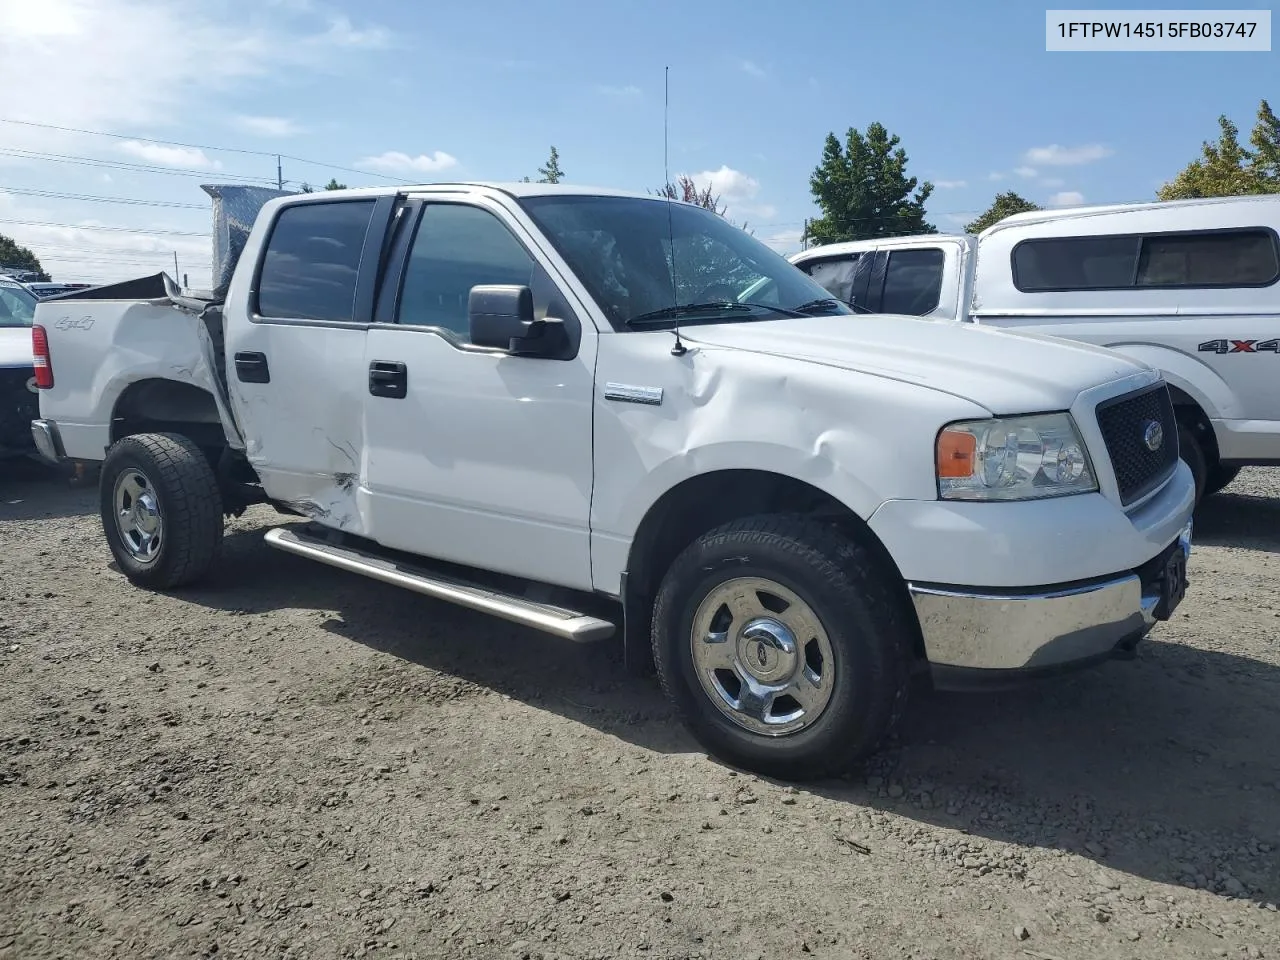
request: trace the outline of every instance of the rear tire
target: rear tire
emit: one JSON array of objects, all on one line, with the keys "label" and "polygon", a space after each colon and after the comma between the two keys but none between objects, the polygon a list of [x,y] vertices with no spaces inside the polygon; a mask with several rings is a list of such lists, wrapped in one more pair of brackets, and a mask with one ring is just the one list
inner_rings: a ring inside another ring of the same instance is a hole
[{"label": "rear tire", "polygon": [[734,765],[766,775],[801,780],[841,775],[876,749],[895,725],[906,703],[912,643],[900,604],[869,551],[825,526],[801,517],[768,516],[735,521],[703,535],[680,554],[663,580],[655,602],[652,638],[655,663],[662,685],[687,727],[708,753]]},{"label": "rear tire", "polygon": [[136,585],[158,590],[188,585],[205,576],[220,552],[224,524],[221,497],[216,478],[207,458],[189,438],[174,434],[137,434],[122,439],[112,446],[103,464],[100,481],[100,512],[106,539],[122,572]]}]

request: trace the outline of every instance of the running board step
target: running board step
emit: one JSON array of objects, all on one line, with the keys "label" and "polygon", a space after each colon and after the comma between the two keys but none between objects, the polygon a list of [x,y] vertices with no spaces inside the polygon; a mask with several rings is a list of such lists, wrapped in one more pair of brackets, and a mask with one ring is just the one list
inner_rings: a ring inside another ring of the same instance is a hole
[{"label": "running board step", "polygon": [[267,532],[264,539],[272,547],[438,599],[476,610],[575,642],[585,643],[606,639],[614,635],[616,628],[613,623],[579,612],[507,594],[482,586],[380,557],[368,552],[315,539],[286,528],[274,528]]}]

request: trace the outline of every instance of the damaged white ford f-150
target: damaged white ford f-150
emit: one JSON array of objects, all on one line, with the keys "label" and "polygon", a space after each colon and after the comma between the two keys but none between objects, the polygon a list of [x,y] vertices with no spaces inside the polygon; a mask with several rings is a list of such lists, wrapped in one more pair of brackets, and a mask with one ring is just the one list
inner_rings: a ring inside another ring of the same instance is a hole
[{"label": "damaged white ford f-150", "polygon": [[1153,369],[1091,345],[894,317],[857,316],[784,258],[708,210],[656,198],[534,184],[456,184],[273,197],[262,204],[230,257],[220,252],[210,298],[180,291],[163,275],[39,304],[33,334],[41,413],[32,430],[46,457],[102,461],[100,514],[119,568],[138,585],[165,589],[198,580],[217,557],[225,517],[259,501],[310,520],[269,530],[271,546],[580,642],[621,634],[629,660],[653,663],[685,722],[708,751],[750,769],[797,779],[839,772],[875,748],[900,715],[913,673],[950,686],[1045,672],[1126,654],[1183,599],[1194,492],[1165,383]]}]

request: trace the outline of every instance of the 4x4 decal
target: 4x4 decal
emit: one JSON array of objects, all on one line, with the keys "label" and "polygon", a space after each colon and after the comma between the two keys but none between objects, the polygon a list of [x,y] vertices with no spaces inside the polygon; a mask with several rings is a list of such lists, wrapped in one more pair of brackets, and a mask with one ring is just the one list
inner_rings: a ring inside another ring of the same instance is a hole
[{"label": "4x4 decal", "polygon": [[1259,353],[1263,352],[1280,353],[1280,340],[1273,339],[1261,342],[1254,340],[1219,339],[1204,342],[1198,345],[1199,352],[1211,352],[1219,354],[1238,353]]}]

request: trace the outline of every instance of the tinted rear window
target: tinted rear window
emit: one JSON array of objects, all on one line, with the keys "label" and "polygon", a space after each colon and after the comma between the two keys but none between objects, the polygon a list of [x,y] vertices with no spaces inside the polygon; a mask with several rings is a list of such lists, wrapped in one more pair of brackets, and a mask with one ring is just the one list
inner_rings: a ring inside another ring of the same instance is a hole
[{"label": "tinted rear window", "polygon": [[259,278],[258,311],[263,317],[335,321],[353,320],[356,287],[362,250],[374,207],[374,200],[318,203],[286,207],[277,218],[268,243]]},{"label": "tinted rear window", "polygon": [[1024,241],[1015,247],[1012,258],[1014,284],[1022,292],[1079,291],[1150,287],[1185,288],[1265,286],[1275,281],[1280,274],[1275,235],[1266,229],[1235,230],[1041,239]]}]

